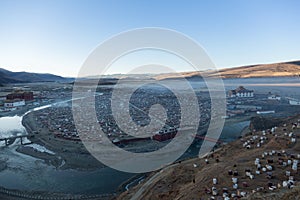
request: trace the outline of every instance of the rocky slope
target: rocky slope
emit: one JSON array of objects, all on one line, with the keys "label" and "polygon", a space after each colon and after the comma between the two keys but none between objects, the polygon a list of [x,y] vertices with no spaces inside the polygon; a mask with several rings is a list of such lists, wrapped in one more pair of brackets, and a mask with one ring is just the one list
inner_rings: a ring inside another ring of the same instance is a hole
[{"label": "rocky slope", "polygon": [[[154,172],[145,180],[139,185],[120,195],[117,199],[163,199],[167,200],[172,199],[208,199],[212,198],[219,199],[223,199],[226,194],[232,199],[291,199],[299,199],[300,193],[298,182],[300,180],[299,167],[297,160],[300,160],[300,141],[298,141],[300,136],[300,115],[281,124],[276,128],[263,131],[252,132],[238,140],[222,147],[217,151],[203,158],[197,158],[174,164],[165,168],[158,172]],[[233,178],[237,178],[237,185],[234,185]],[[293,164],[297,166],[297,170],[292,169]],[[298,128],[292,124],[298,123]],[[215,177],[216,183],[212,183]],[[294,189],[287,189],[294,187]]]}]

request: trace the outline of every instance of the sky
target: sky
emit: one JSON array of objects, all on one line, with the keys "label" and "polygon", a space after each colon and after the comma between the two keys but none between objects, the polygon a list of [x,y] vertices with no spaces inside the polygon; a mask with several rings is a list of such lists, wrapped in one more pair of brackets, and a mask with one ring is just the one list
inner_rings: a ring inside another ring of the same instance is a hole
[{"label": "sky", "polygon": [[[269,63],[294,60],[300,60],[300,42],[300,0],[228,0],[224,1],[212,0],[180,0],[53,0],[45,1],[33,0],[0,0],[0,68],[16,71],[24,71],[55,74],[76,77],[82,65],[92,51],[100,44],[112,36],[131,29],[147,27],[161,27],[176,30],[192,38],[202,46],[218,68],[222,68],[261,63]],[[108,73],[124,73],[128,71],[132,63],[139,63],[135,61],[142,55],[138,54],[122,62],[122,67],[117,67]],[[146,57],[149,62],[155,58],[160,58],[154,53],[144,52],[141,57]],[[179,71],[190,71],[183,63],[179,62],[175,68]],[[170,59],[170,56],[162,55],[163,59]]]}]

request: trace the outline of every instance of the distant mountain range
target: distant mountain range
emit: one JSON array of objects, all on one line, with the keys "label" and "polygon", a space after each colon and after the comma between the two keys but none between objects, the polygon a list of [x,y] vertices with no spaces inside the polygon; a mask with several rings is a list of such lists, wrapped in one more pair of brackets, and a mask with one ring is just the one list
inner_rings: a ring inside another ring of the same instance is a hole
[{"label": "distant mountain range", "polygon": [[25,83],[44,82],[66,82],[74,80],[72,79],[63,77],[51,74],[34,73],[24,72],[14,72],[10,71],[0,68],[0,84],[19,83]]},{"label": "distant mountain range", "polygon": [[[124,75],[120,74],[112,75],[101,76],[102,81],[107,82],[106,79],[109,80],[109,83],[116,83],[119,78],[126,79],[129,81],[133,81],[137,79],[154,79],[159,80],[185,78],[198,80],[201,76],[216,77],[219,75],[223,78],[242,78],[265,77],[281,77],[296,76],[300,76],[300,61],[292,61],[290,62],[285,62],[269,64],[263,64],[253,65],[222,69],[218,71],[210,70],[199,72],[166,73],[164,74],[128,74]],[[0,84],[17,83],[47,82],[72,82],[75,78],[68,78],[55,75],[51,74],[46,74],[23,72],[13,72],[0,68]],[[99,76],[92,77],[85,77],[86,80],[90,79],[99,78]]]},{"label": "distant mountain range", "polygon": [[101,76],[101,78],[105,79],[107,78],[124,79],[129,81],[141,79],[145,80],[149,79],[161,80],[165,80],[185,78],[189,80],[196,80],[194,81],[200,80],[204,77],[211,77],[213,78],[218,76],[225,79],[230,78],[253,78],[258,77],[256,78],[263,77],[296,77],[300,76],[300,61],[292,61],[290,62],[285,62],[269,64],[261,64],[245,66],[221,69],[217,71],[215,70],[196,71],[176,73],[151,74],[120,74]]}]

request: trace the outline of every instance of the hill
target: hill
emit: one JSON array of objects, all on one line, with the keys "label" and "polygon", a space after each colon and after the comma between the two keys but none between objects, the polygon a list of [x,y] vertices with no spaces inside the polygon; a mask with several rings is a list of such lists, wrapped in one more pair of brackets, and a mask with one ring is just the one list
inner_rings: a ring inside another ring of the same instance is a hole
[{"label": "hill", "polygon": [[[300,74],[300,61],[295,61],[291,62],[286,62],[270,64],[265,64],[255,65],[245,66],[220,70],[220,73],[223,78],[241,78],[262,77],[269,77],[290,76],[299,76]],[[210,76],[214,76],[214,73],[211,73]]]},{"label": "hill", "polygon": [[[245,66],[230,68],[222,69],[218,72],[211,70],[201,72],[202,76],[209,77],[217,77],[219,74],[223,78],[243,78],[266,77],[281,77],[296,76],[300,76],[300,61],[293,61],[291,62],[285,62],[269,64],[261,64]],[[177,79],[181,77],[185,77],[185,78],[189,79],[197,77],[200,77],[200,72],[184,72],[179,74],[173,73],[156,75],[154,78],[158,80],[169,79]]]},{"label": "hill", "polygon": [[[222,197],[226,192],[229,196],[236,195],[236,197],[247,196],[243,199],[290,199],[299,199],[300,195],[299,185],[298,181],[300,177],[299,173],[292,167],[298,158],[300,145],[298,137],[300,133],[300,123],[299,116],[290,118],[278,125],[273,131],[269,130],[265,132],[259,131],[250,133],[238,140],[223,146],[205,157],[192,159],[170,165],[159,171],[151,173],[147,178],[138,185],[123,193],[115,199],[121,200],[132,199],[163,199],[167,200],[172,199],[211,199],[212,195],[216,199],[223,199]],[[293,180],[297,181],[293,183],[296,189],[288,189],[285,183],[292,184],[287,180]],[[237,184],[235,189],[232,178],[236,178]],[[298,123],[298,129],[292,126]],[[289,137],[289,132],[293,132],[293,136]],[[213,178],[216,178],[216,183],[213,183]],[[293,143],[291,137],[296,138]],[[289,176],[286,171],[289,171]],[[258,159],[257,163],[254,161]]]},{"label": "hill", "polygon": [[[294,61],[290,62],[285,62],[269,64],[262,64],[245,66],[230,68],[222,69],[218,72],[213,70],[208,70],[200,72],[194,72],[196,71],[189,72],[175,73],[153,74],[119,74],[100,76],[95,76],[85,77],[85,79],[90,79],[102,77],[103,80],[107,79],[109,80],[113,79],[114,83],[121,78],[130,81],[138,79],[146,80],[150,80],[154,79],[159,80],[164,80],[184,78],[191,80],[200,80],[202,79],[201,75],[207,77],[216,77],[219,75],[223,78],[242,78],[265,77],[277,77],[300,76],[300,61]],[[14,83],[45,82],[61,82],[72,81],[72,78],[67,78],[51,74],[32,73],[26,72],[13,72],[0,68],[0,84]]]},{"label": "hill", "polygon": [[68,78],[66,78],[59,76],[51,74],[34,73],[24,72],[14,72],[0,68],[0,86],[1,84],[16,83],[24,83],[43,82],[65,82],[71,80]]}]

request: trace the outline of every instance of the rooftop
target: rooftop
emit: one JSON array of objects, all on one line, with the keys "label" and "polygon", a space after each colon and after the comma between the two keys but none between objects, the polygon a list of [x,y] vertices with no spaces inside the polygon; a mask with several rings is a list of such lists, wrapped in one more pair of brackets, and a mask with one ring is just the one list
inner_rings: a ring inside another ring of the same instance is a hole
[{"label": "rooftop", "polygon": [[234,90],[231,90],[231,92],[236,93],[248,93],[251,92],[249,93],[254,92],[253,90],[249,90],[243,87],[244,86],[240,86]]}]

